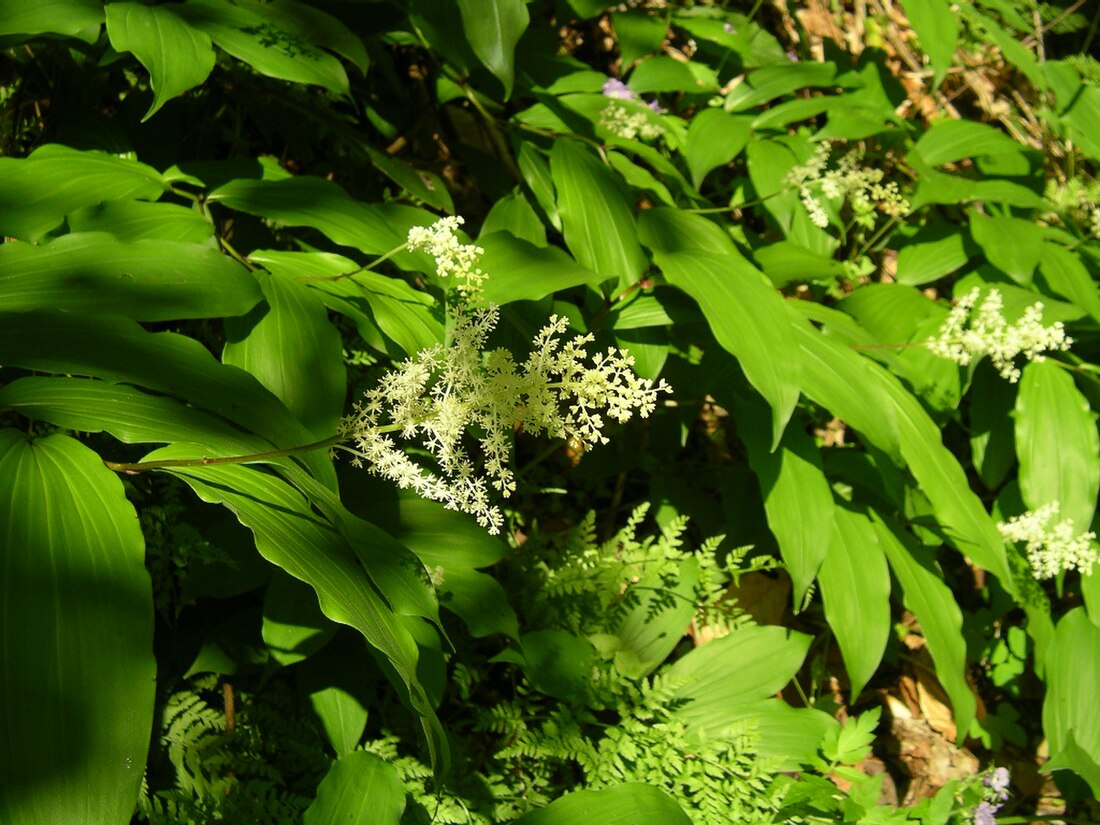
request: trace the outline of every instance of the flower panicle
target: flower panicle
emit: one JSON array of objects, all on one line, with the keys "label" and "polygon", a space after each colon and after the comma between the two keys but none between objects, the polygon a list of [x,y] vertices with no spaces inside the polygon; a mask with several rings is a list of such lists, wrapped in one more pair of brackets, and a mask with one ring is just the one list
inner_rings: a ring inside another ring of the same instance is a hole
[{"label": "flower panicle", "polygon": [[[338,447],[353,455],[353,462],[452,509],[470,513],[492,534],[499,532],[504,521],[491,491],[507,498],[517,487],[512,466],[514,432],[518,430],[563,438],[579,448],[606,442],[605,418],[624,423],[636,414],[646,418],[655,408],[659,393],[672,391],[666,383],[641,378],[633,372],[633,359],[626,351],[614,348],[590,356],[591,334],[567,339],[568,319],[554,315],[532,340],[532,351],[520,363],[505,349],[486,351],[486,342],[499,317],[499,309],[492,307],[451,313],[452,346],[426,348],[385,375],[360,401],[340,429],[347,443]],[[394,439],[395,434],[420,446],[431,458],[434,469],[414,461]]]},{"label": "flower panicle", "polygon": [[457,234],[459,227],[465,223],[461,216],[444,216],[428,227],[416,226],[410,228],[407,238],[408,249],[415,251],[425,251],[433,256],[438,277],[455,279],[457,292],[464,300],[472,300],[480,294],[487,276],[477,265],[478,258],[485,250],[475,245],[462,243]]},{"label": "flower panicle", "polygon": [[927,341],[930,352],[964,366],[988,354],[1001,376],[1013,383],[1019,380],[1021,372],[1014,364],[1014,359],[1021,354],[1029,361],[1045,361],[1044,351],[1067,351],[1074,340],[1065,334],[1064,325],[1059,321],[1045,327],[1042,322],[1043,303],[1037,302],[1027,308],[1019,320],[1010,325],[1003,315],[1003,300],[999,289],[990,289],[975,313],[981,289],[975,286],[969,293],[957,299],[953,308],[936,335]]},{"label": "flower panicle", "polygon": [[828,199],[846,198],[851,206],[856,224],[868,230],[874,226],[876,209],[892,217],[899,217],[909,212],[910,204],[902,195],[896,181],[884,181],[884,170],[862,166],[863,152],[859,149],[853,149],[838,159],[833,169],[828,168],[833,145],[828,141],[821,141],[813,154],[804,164],[793,167],[784,178],[786,185],[798,187],[800,198],[813,223],[820,228],[827,228],[830,220],[821,197]]},{"label": "flower panicle", "polygon": [[1028,511],[997,525],[999,532],[1007,541],[1024,543],[1029,564],[1036,579],[1043,580],[1051,578],[1061,573],[1076,569],[1083,575],[1091,573],[1093,565],[1100,561],[1095,544],[1096,534],[1091,532],[1076,533],[1072,519],[1057,520],[1060,510],[1059,502],[1053,501],[1033,511]]}]

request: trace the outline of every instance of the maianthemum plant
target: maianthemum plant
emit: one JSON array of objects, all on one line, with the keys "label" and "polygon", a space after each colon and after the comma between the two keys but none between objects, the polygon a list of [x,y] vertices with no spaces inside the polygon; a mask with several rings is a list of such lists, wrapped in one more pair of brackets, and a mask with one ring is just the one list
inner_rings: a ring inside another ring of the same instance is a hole
[{"label": "maianthemum plant", "polygon": [[[961,822],[1024,821],[1040,803],[1008,770],[1030,762],[1055,781],[1065,821],[1085,821],[1100,788],[1100,727],[1093,687],[1100,665],[1097,390],[1099,100],[1089,24],[1076,8],[922,0],[835,12],[863,16],[863,42],[823,43],[779,5],[737,11],[715,2],[613,4],[599,0],[114,2],[0,3],[0,570],[0,822],[522,822]],[[916,637],[952,712],[955,744],[974,748],[982,770],[892,805],[867,759],[888,752],[892,734],[874,704],[895,682]],[[757,596],[777,588],[784,608],[760,619]],[[992,103],[975,76],[1020,92]]]}]

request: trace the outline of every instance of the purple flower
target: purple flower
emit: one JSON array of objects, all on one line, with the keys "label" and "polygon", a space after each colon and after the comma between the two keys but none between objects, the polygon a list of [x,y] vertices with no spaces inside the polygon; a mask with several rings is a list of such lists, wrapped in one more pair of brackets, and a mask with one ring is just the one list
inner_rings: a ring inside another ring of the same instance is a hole
[{"label": "purple flower", "polygon": [[606,97],[613,99],[630,100],[634,99],[636,95],[627,85],[617,78],[609,78],[603,85],[602,90],[602,94]]},{"label": "purple flower", "polygon": [[996,821],[994,815],[999,807],[993,805],[987,801],[982,801],[975,810],[973,817],[974,825],[995,825]]},{"label": "purple flower", "polygon": [[1009,795],[1007,790],[1010,782],[1010,774],[1008,769],[1004,767],[998,767],[984,781],[985,785],[997,793],[1002,801],[1007,800]]},{"label": "purple flower", "polygon": [[654,112],[658,114],[663,114],[667,112],[667,110],[660,106],[657,100],[651,100],[653,101],[648,101],[646,105]]}]

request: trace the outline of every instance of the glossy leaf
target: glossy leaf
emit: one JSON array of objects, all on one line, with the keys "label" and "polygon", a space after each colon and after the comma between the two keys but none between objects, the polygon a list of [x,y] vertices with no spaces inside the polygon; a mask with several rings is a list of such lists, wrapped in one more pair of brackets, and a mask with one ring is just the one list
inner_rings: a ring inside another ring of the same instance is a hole
[{"label": "glossy leaf", "polygon": [[778,444],[799,396],[800,355],[787,330],[790,322],[784,299],[758,270],[739,256],[681,252],[655,254],[655,259],[669,283],[681,289],[698,302],[719,344],[737,358],[750,383],[771,405],[771,446]]},{"label": "glossy leaf", "polygon": [[602,825],[690,825],[691,820],[674,800],[663,791],[653,786],[629,783],[616,785],[603,790],[582,790],[567,794],[544,808],[533,811],[515,820],[514,825],[571,825],[583,821],[598,822]]},{"label": "glossy leaf", "polygon": [[514,79],[515,47],[529,24],[529,16],[524,0],[457,0],[466,38],[477,57],[504,86],[504,99],[510,98]]},{"label": "glossy leaf", "polygon": [[1076,534],[1088,530],[1092,522],[1100,489],[1100,440],[1097,433],[1096,414],[1091,411],[1088,400],[1076,387],[1069,373],[1050,361],[1027,363],[1020,381],[1014,413],[1016,449],[1019,460],[1019,482],[1021,494],[1028,509],[1033,510],[1053,501],[1060,503],[1059,519],[1073,519]]},{"label": "glossy leaf", "polygon": [[826,618],[840,648],[849,678],[851,700],[854,704],[881,661],[891,631],[890,610],[890,573],[874,524],[866,515],[839,506],[836,510],[831,543],[818,576]]},{"label": "glossy leaf", "polygon": [[[417,676],[418,647],[407,629],[375,588],[348,541],[328,521],[318,516],[303,494],[275,476],[240,465],[217,466],[177,468],[171,471],[182,478],[203,500],[226,504],[254,534],[257,548],[265,558],[315,589],[322,612],[331,620],[354,628],[389,660],[404,685],[413,708],[419,714],[434,766],[443,767],[447,760],[446,743],[440,724]],[[196,455],[196,445],[176,445],[150,453],[146,460],[190,457]]]},{"label": "glossy leaf", "polygon": [[1041,272],[1046,281],[1055,292],[1083,309],[1096,321],[1100,322],[1100,298],[1094,281],[1081,257],[1073,251],[1055,243],[1042,243],[1039,265]]},{"label": "glossy leaf", "polygon": [[737,156],[748,142],[752,129],[749,119],[730,115],[718,109],[705,109],[692,119],[688,129],[684,158],[691,173],[693,183],[697,188],[709,172],[728,163]]},{"label": "glossy leaf", "polygon": [[111,3],[105,8],[107,31],[112,47],[119,52],[132,52],[149,73],[154,96],[153,101],[143,120],[147,120],[169,100],[204,82],[215,64],[215,54],[209,35],[194,28],[172,11],[171,5],[150,6],[129,2]]},{"label": "glossy leaf", "polygon": [[97,0],[37,0],[31,4],[24,0],[0,0],[0,35],[30,35],[50,33],[75,36],[90,27],[102,24],[104,17],[104,6]]},{"label": "glossy leaf", "polygon": [[[4,352],[5,366],[17,366],[45,372],[95,377],[113,383],[130,383],[173,396],[223,418],[267,440],[271,446],[285,448],[308,444],[315,440],[311,433],[270,393],[249,374],[217,362],[199,341],[171,333],[149,333],[133,322],[117,317],[78,316],[57,312],[0,313],[0,352]],[[319,450],[301,455],[300,460],[325,484],[336,485],[331,460]]]},{"label": "glossy leaf", "polygon": [[1095,767],[1100,761],[1100,704],[1096,700],[1095,674],[1100,673],[1100,627],[1088,620],[1083,609],[1078,607],[1066,614],[1058,623],[1045,663],[1047,690],[1042,710],[1043,730],[1049,742],[1052,761],[1058,760],[1060,767],[1072,769],[1089,780],[1093,793],[1100,793],[1100,785]]},{"label": "glossy leaf", "polygon": [[256,280],[246,269],[208,246],[149,239],[126,244],[103,232],[71,234],[41,246],[13,242],[0,247],[0,301],[7,311],[51,309],[90,314],[118,315],[141,321],[156,321],[241,315],[256,305],[261,297]]},{"label": "glossy leaf", "polygon": [[811,640],[809,636],[776,626],[752,626],[737,629],[726,635],[694,649],[667,668],[668,677],[677,685],[676,698],[686,701],[674,711],[674,715],[692,729],[704,730],[715,736],[728,726],[730,717],[740,706],[772,696],[791,680],[803,663]]},{"label": "glossy leaf", "polygon": [[96,151],[81,151],[54,143],[39,148],[24,159],[0,158],[0,234],[33,242],[58,226],[67,214],[83,207],[104,201],[134,199],[156,200],[167,187],[161,176],[153,167]]},{"label": "glossy leaf", "polygon": [[380,757],[363,751],[343,755],[329,770],[317,790],[317,797],[303,815],[303,825],[399,825],[405,806],[405,787],[396,769]]},{"label": "glossy leaf", "polygon": [[67,215],[68,225],[72,233],[107,232],[125,243],[151,239],[196,244],[206,244],[213,238],[214,228],[208,218],[198,211],[174,204],[139,201],[108,201],[80,209]]},{"label": "glossy leaf", "polygon": [[978,156],[1005,153],[1021,152],[1021,145],[1004,133],[991,126],[972,120],[945,119],[937,122],[921,136],[912,150],[918,153],[925,163],[936,166]]},{"label": "glossy leaf", "polygon": [[266,301],[244,318],[226,320],[227,341],[223,349],[223,362],[249,372],[286,405],[318,440],[336,432],[345,400],[347,378],[342,356],[343,346],[340,334],[329,321],[326,309],[316,293],[301,283],[257,272]]},{"label": "glossy leaf", "polygon": [[750,465],[759,482],[769,529],[775,537],[792,584],[793,605],[796,610],[803,604],[805,594],[817,575],[835,534],[834,521],[835,509],[830,485],[823,472],[820,454],[811,438],[800,427],[787,427],[776,450],[767,449],[771,439],[763,405],[739,397],[732,405],[739,433],[748,453]]},{"label": "glossy leaf", "polygon": [[661,575],[654,573],[645,574],[636,584],[639,600],[624,617],[616,630],[619,643],[614,659],[616,670],[628,679],[638,679],[648,675],[666,660],[683,638],[695,612],[695,591],[699,578],[699,567],[696,559],[688,558],[679,564],[676,584],[670,588],[665,584]]},{"label": "glossy leaf", "polygon": [[349,87],[347,76],[340,62],[303,36],[304,27],[288,25],[287,21],[265,15],[262,4],[230,4],[206,0],[188,0],[176,10],[190,26],[207,34],[219,47],[264,75],[293,82],[318,85],[337,93],[347,92]]},{"label": "glossy leaf", "polygon": [[607,277],[602,274],[578,263],[556,247],[537,247],[526,241],[507,234],[497,233],[478,240],[484,251],[479,263],[481,267],[489,276],[485,283],[482,297],[485,302],[502,305],[519,300],[539,300],[563,289],[586,284],[596,285]]},{"label": "glossy leaf", "polygon": [[118,479],[91,450],[66,435],[56,434],[33,440],[13,429],[0,430],[0,610],[0,762],[5,790],[0,796],[0,821],[30,825],[127,825],[138,799],[153,720],[154,680],[152,587],[144,565],[144,543],[135,513]]},{"label": "glossy leaf", "polygon": [[982,250],[989,262],[1021,285],[1029,284],[1042,254],[1044,233],[1042,227],[1029,221],[1008,216],[987,217],[972,208],[969,213],[969,225],[974,241]]},{"label": "glossy leaf", "polygon": [[580,264],[617,283],[617,290],[624,290],[639,279],[648,265],[648,261],[639,243],[631,206],[614,174],[583,148],[571,141],[555,141],[551,156],[551,168],[566,244]]},{"label": "glossy leaf", "polygon": [[318,607],[316,594],[308,585],[288,575],[276,573],[269,584],[264,596],[262,636],[272,656],[280,665],[287,666],[303,660],[323,647],[335,634],[337,626],[327,620]]},{"label": "glossy leaf", "polygon": [[917,618],[935,665],[937,678],[949,697],[960,739],[965,735],[976,712],[975,696],[966,678],[966,642],[962,632],[962,614],[956,600],[927,548],[908,538],[903,539],[872,512],[875,529],[889,564],[902,589],[904,604]]},{"label": "glossy leaf", "polygon": [[368,717],[368,712],[359,699],[346,690],[338,686],[331,686],[312,692],[309,697],[311,706],[320,720],[326,735],[338,756],[343,756],[353,751],[363,735]]}]

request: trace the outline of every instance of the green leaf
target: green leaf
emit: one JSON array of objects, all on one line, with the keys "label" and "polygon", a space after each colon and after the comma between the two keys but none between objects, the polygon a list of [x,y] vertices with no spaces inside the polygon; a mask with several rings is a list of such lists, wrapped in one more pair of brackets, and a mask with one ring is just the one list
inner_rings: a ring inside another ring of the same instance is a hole
[{"label": "green leaf", "polygon": [[171,6],[148,6],[137,3],[122,2],[109,4],[105,7],[107,31],[112,47],[121,52],[132,52],[149,73],[154,99],[143,120],[147,120],[169,100],[204,82],[215,64],[215,54],[209,35],[195,29],[173,12]]},{"label": "green leaf", "polygon": [[698,302],[719,344],[736,357],[750,383],[772,406],[772,449],[778,444],[799,397],[800,355],[787,330],[790,323],[785,301],[762,273],[738,255],[682,252],[655,253],[655,260],[671,285],[681,289]]},{"label": "green leaf", "polygon": [[360,272],[352,277],[334,279],[335,276],[356,272],[359,268],[354,261],[333,253],[262,250],[251,253],[250,258],[281,278],[299,281],[314,289],[327,307],[354,320],[362,338],[370,344],[385,350],[384,342],[376,341],[378,329],[410,356],[443,340],[443,324],[431,313],[436,303],[428,294],[417,291],[403,281],[367,271]]},{"label": "green leaf", "polygon": [[305,812],[303,818],[304,825],[399,825],[406,805],[404,784],[395,768],[378,756],[362,751],[347,754],[334,763],[318,787],[316,799]]},{"label": "green leaf", "polygon": [[595,286],[605,279],[604,275],[578,263],[557,247],[538,247],[528,242],[505,233],[497,233],[478,239],[484,251],[478,263],[489,276],[485,282],[482,297],[485,302],[499,305],[503,305],[519,300],[538,300],[570,287],[588,284]]},{"label": "green leaf", "polygon": [[104,21],[104,8],[99,0],[37,0],[31,4],[25,0],[0,0],[0,35],[30,35],[52,33],[75,36],[92,26],[98,27]]},{"label": "green leaf", "polygon": [[630,201],[621,189],[617,176],[577,143],[565,139],[554,142],[551,157],[551,172],[557,192],[557,205],[561,217],[566,245],[580,264],[597,272],[606,279],[614,279],[621,291],[637,281],[648,266],[648,261],[639,243]]},{"label": "green leaf", "polygon": [[728,718],[740,706],[770,697],[789,683],[803,663],[812,637],[777,626],[752,626],[737,629],[726,635],[694,649],[667,668],[666,672],[672,683],[680,686],[675,693],[677,700],[686,700],[672,714],[690,727],[716,735],[728,726]]},{"label": "green leaf", "polygon": [[316,595],[308,585],[286,574],[276,573],[269,584],[265,593],[263,609],[262,637],[272,656],[280,665],[286,666],[300,662],[319,650],[336,634],[337,626],[327,620],[319,608]]},{"label": "green leaf", "polygon": [[261,5],[253,0],[251,8],[286,31],[294,31],[307,35],[310,42],[339,54],[351,62],[363,73],[367,71],[369,59],[363,39],[352,31],[339,19],[306,3],[293,0],[265,0]]},{"label": "green leaf", "polygon": [[144,240],[131,243],[120,242],[107,233],[69,234],[41,247],[19,242],[0,245],[0,303],[9,311],[48,309],[90,314],[119,315],[141,321],[155,321],[240,315],[253,308],[261,297],[256,281],[247,270],[210,247],[162,240]]},{"label": "green leaf", "polygon": [[1007,153],[1020,153],[1024,147],[1004,133],[991,126],[972,120],[945,119],[937,122],[923,134],[911,150],[918,153],[925,163],[931,166],[938,166],[968,158]]},{"label": "green leaf", "polygon": [[407,209],[402,212],[354,200],[337,184],[320,178],[302,176],[276,181],[235,179],[210,193],[207,202],[219,202],[231,208],[268,218],[288,226],[305,226],[316,228],[336,243],[357,248],[364,252],[376,254],[387,252],[406,243],[407,228],[412,225],[411,219],[404,227],[404,232],[394,226],[398,218],[411,213],[425,216],[423,211]]},{"label": "green leaf", "polygon": [[1016,455],[1012,414],[1015,403],[1017,386],[1002,379],[990,363],[983,363],[975,369],[970,388],[969,424],[970,440],[973,465],[987,489],[994,490],[1001,486],[1015,462]]},{"label": "green leaf", "polygon": [[665,20],[659,15],[647,14],[638,10],[611,12],[611,20],[623,66],[628,68],[638,59],[659,51],[666,36],[667,28]]},{"label": "green leaf", "polygon": [[743,82],[737,85],[727,96],[724,106],[727,111],[744,111],[800,89],[827,86],[831,85],[836,74],[836,65],[830,62],[798,62],[780,66],[765,66],[749,73]]},{"label": "green leaf", "polygon": [[631,89],[639,93],[672,92],[691,94],[699,94],[717,91],[717,85],[711,78],[705,81],[698,67],[693,67],[691,63],[678,60],[666,55],[655,55],[642,60],[631,72],[629,83]]},{"label": "green leaf", "polygon": [[[270,447],[287,448],[312,443],[312,434],[270,393],[248,373],[217,362],[199,341],[172,333],[149,333],[133,322],[117,317],[80,316],[59,312],[0,313],[0,352],[4,352],[4,364],[45,372],[96,377],[109,382],[134,384],[184,400],[268,440]],[[319,450],[298,457],[314,475],[328,485],[336,485],[331,460]]]},{"label": "green leaf", "polygon": [[30,825],[127,825],[137,802],[152,728],[156,664],[153,654],[153,607],[150,580],[144,566],[144,543],[135,513],[120,482],[95,453],[68,436],[57,434],[33,440],[13,429],[0,430],[0,600],[0,762],[5,790],[0,796],[0,821]]},{"label": "green leaf", "polygon": [[808,434],[800,427],[786,427],[777,449],[768,450],[771,440],[766,413],[755,399],[737,398],[732,406],[741,439],[748,452],[750,466],[759,482],[769,528],[776,539],[786,568],[791,578],[793,605],[797,612],[829,549],[835,530],[833,522],[835,511],[831,489],[823,471],[819,451]]},{"label": "green leaf", "polygon": [[1100,672],[1100,627],[1090,622],[1082,608],[1078,607],[1070,611],[1059,621],[1045,661],[1047,688],[1042,711],[1043,731],[1049,743],[1052,761],[1056,760],[1060,767],[1069,768],[1089,779],[1093,792],[1098,793],[1096,764],[1100,763],[1100,707],[1096,700],[1096,674]]},{"label": "green leaf", "polygon": [[832,539],[818,576],[826,619],[838,642],[849,678],[851,700],[854,704],[881,661],[891,629],[889,596],[891,587],[889,569],[873,523],[866,515],[842,507],[836,509]]},{"label": "green leaf", "polygon": [[482,240],[496,232],[504,231],[537,247],[547,247],[546,230],[538,214],[520,189],[516,187],[512,192],[496,201],[486,216],[479,233],[479,246]]},{"label": "green leaf", "polygon": [[568,701],[579,701],[587,695],[590,685],[595,651],[590,641],[563,630],[539,630],[521,636],[520,647],[524,671],[536,689],[551,696]]},{"label": "green leaf", "polygon": [[0,158],[0,234],[33,242],[58,226],[67,214],[80,208],[104,201],[132,199],[157,199],[167,187],[160,174],[153,167],[96,151],[80,151],[53,143],[38,148],[26,159]]},{"label": "green leaf", "polygon": [[970,231],[974,240],[982,250],[990,264],[1006,274],[1018,284],[1026,286],[1031,282],[1033,274],[1042,254],[1044,229],[1031,221],[1007,216],[984,216],[973,208],[968,210]]},{"label": "green leaf", "polygon": [[1055,292],[1083,309],[1095,320],[1100,322],[1100,294],[1093,279],[1080,256],[1073,251],[1055,243],[1043,243],[1041,249],[1039,265],[1042,274],[1047,283]]},{"label": "green leaf", "polygon": [[362,737],[368,717],[367,708],[352,693],[338,686],[331,686],[310,693],[309,698],[311,706],[319,718],[326,735],[338,756],[342,757],[353,751]]},{"label": "green leaf", "polygon": [[898,253],[896,278],[899,283],[914,286],[926,284],[962,268],[976,251],[967,232],[960,226],[943,221],[934,220],[922,227],[917,233],[907,240]]},{"label": "green leaf", "polygon": [[213,238],[214,228],[209,219],[198,211],[174,204],[139,201],[108,201],[80,209],[67,215],[67,222],[71,233],[98,232],[107,232],[122,241],[129,242],[152,239],[195,244],[206,244]]},{"label": "green leaf", "polygon": [[692,820],[673,799],[661,789],[643,784],[625,783],[602,790],[582,790],[567,794],[544,808],[533,811],[515,820],[514,825],[573,825],[582,821],[597,822],[603,825],[690,825]]},{"label": "green leaf", "polygon": [[1049,361],[1028,363],[1024,368],[1016,400],[1015,421],[1016,450],[1019,460],[1019,484],[1022,497],[1028,509],[1032,511],[1054,500],[1060,504],[1059,519],[1073,519],[1076,534],[1088,530],[1092,522],[1100,489],[1100,439],[1097,432],[1095,413],[1091,411],[1089,401],[1076,387],[1069,372]]},{"label": "green leaf", "polygon": [[[697,560],[689,558],[679,563],[676,584],[669,588],[664,582],[664,575],[658,571],[646,574],[635,586],[640,598],[623,619],[616,631],[620,643],[616,650],[614,661],[616,669],[627,679],[638,679],[646,676],[663,663],[683,638],[695,612],[695,590],[699,581],[699,568]],[[670,597],[673,602],[671,607],[660,605]]]},{"label": "green leaf", "polygon": [[852,764],[862,761],[871,751],[871,746],[875,738],[874,732],[881,718],[881,708],[877,707],[856,716],[849,716],[841,727],[833,730],[826,738],[822,753],[828,761]]},{"label": "green leaf", "polygon": [[457,0],[466,38],[477,57],[504,86],[504,100],[511,96],[514,79],[514,62],[516,46],[527,27],[530,19],[525,3],[521,0]]},{"label": "green leaf", "polygon": [[752,132],[751,118],[734,116],[718,109],[704,109],[692,119],[688,129],[683,155],[691,175],[694,186],[699,187],[706,175],[715,168],[728,164],[747,144]]},{"label": "green leaf", "polygon": [[246,370],[285,404],[318,440],[335,433],[340,420],[347,389],[346,369],[343,362],[341,336],[329,321],[326,309],[316,293],[300,283],[259,272],[256,276],[267,300],[244,318],[227,320],[225,325],[227,338],[222,357],[224,363]]},{"label": "green leaf", "polygon": [[337,93],[346,93],[349,88],[347,76],[340,62],[319,48],[303,34],[309,31],[305,26],[292,25],[286,19],[264,14],[264,4],[257,2],[225,3],[214,0],[188,0],[174,9],[191,26],[205,33],[221,48],[237,59],[247,63],[262,75],[293,82],[318,85]]},{"label": "green leaf", "polygon": [[[434,767],[444,768],[448,758],[444,734],[427,695],[417,676],[418,648],[408,629],[378,592],[349,542],[329,521],[318,516],[310,503],[300,492],[273,475],[241,465],[174,468],[171,472],[184,480],[203,500],[225,504],[254,533],[257,549],[266,559],[315,589],[322,612],[333,621],[353,627],[389,660],[405,687],[411,706],[419,714]],[[193,457],[199,447],[182,444],[156,450],[145,458],[151,460]]]},{"label": "green leaf", "polygon": [[494,565],[504,557],[506,546],[500,540],[489,535],[468,516],[447,509],[437,503],[423,499],[411,493],[401,494],[400,512],[401,530],[395,537],[417,556],[429,570],[442,578],[439,584],[440,603],[463,619],[472,636],[479,637],[500,633],[515,640],[519,638],[518,619],[508,602],[506,592],[497,580],[477,569]]},{"label": "green leaf", "polygon": [[966,643],[962,631],[962,614],[950,589],[945,582],[930,552],[908,536],[897,533],[888,526],[872,511],[874,526],[890,566],[902,589],[904,604],[917,618],[934,662],[937,678],[950,699],[960,740],[964,737],[976,712],[976,700],[966,677]]}]

